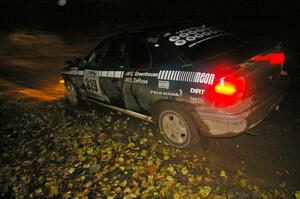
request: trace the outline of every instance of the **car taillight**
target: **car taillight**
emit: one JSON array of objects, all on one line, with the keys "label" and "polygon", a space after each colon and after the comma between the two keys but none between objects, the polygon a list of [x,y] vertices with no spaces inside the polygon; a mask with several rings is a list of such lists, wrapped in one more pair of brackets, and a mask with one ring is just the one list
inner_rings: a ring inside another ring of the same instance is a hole
[{"label": "car taillight", "polygon": [[268,62],[272,65],[278,65],[283,64],[285,60],[285,56],[284,53],[271,53],[273,54],[263,55],[259,55],[252,58],[250,59],[253,61],[270,61]]},{"label": "car taillight", "polygon": [[235,84],[234,86],[234,84],[230,82],[224,81],[224,79],[220,79],[222,80],[216,85],[215,86],[215,92],[221,94],[228,95],[232,95],[237,91],[236,86]]},{"label": "car taillight", "polygon": [[240,99],[241,99],[245,92],[245,83],[244,79],[240,78],[230,77],[222,77],[218,79],[214,85],[208,87],[205,93],[205,99],[207,100],[214,105],[218,107],[223,107],[227,106],[232,105],[238,101]]}]

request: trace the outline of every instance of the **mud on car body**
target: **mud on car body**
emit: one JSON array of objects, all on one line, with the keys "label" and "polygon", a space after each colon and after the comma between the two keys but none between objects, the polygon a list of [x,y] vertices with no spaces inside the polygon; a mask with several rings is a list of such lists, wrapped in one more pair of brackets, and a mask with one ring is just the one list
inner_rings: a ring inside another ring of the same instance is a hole
[{"label": "mud on car body", "polygon": [[201,136],[209,137],[232,136],[238,135],[262,121],[273,108],[279,104],[286,90],[288,79],[283,67],[284,61],[284,56],[281,44],[274,45],[266,49],[261,48],[256,45],[253,46],[241,41],[232,35],[207,25],[186,25],[151,27],[131,32],[112,36],[102,41],[83,61],[69,62],[62,72],[67,90],[67,97],[71,104],[76,105],[83,101],[94,102],[157,123],[165,139],[173,146],[183,148],[197,144]]}]

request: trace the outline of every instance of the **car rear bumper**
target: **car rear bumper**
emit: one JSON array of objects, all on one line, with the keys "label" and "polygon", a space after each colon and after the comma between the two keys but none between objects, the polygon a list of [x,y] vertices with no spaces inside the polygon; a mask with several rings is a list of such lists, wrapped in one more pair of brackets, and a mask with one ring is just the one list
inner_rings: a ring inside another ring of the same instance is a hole
[{"label": "car rear bumper", "polygon": [[196,124],[203,134],[210,137],[231,137],[236,136],[253,127],[263,120],[282,100],[286,93],[287,88],[288,84],[288,79],[282,82],[281,86],[262,100],[255,103],[253,98],[249,98],[234,106],[227,108],[223,108],[207,107],[203,108],[198,106],[193,113],[193,117]]}]

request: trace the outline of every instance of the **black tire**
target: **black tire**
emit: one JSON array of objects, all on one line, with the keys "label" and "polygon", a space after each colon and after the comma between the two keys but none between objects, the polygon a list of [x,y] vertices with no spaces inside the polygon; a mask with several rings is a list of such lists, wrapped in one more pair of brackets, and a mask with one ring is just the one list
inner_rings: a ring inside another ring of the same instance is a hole
[{"label": "black tire", "polygon": [[66,98],[69,103],[74,106],[77,106],[80,102],[81,101],[79,92],[78,91],[74,84],[70,81],[66,81],[65,84],[66,89],[67,93],[67,94]]},{"label": "black tire", "polygon": [[175,103],[169,102],[159,104],[156,110],[157,112],[157,122],[161,132],[166,141],[171,145],[177,148],[190,148],[194,146],[199,143],[199,134],[197,129],[191,117],[187,113],[184,109],[183,105]]}]

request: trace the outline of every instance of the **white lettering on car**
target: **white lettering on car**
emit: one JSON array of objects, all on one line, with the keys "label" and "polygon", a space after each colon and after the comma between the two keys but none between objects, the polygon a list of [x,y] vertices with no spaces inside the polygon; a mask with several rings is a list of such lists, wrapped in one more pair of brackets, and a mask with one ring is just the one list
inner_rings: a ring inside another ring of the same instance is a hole
[{"label": "white lettering on car", "polygon": [[177,97],[181,97],[183,93],[184,92],[180,89],[179,88],[178,92],[174,92],[160,91],[155,91],[151,90],[150,93],[156,95],[172,96]]},{"label": "white lettering on car", "polygon": [[158,74],[158,79],[161,80],[167,80],[180,81],[198,83],[212,85],[214,82],[215,74],[209,73],[205,73],[189,71],[171,71],[161,70]]},{"label": "white lettering on car", "polygon": [[139,78],[133,78],[133,83],[138,84],[148,84],[148,80],[146,80]]},{"label": "white lettering on car", "polygon": [[134,76],[137,77],[157,77],[158,75],[158,73],[154,73],[144,72],[138,72],[138,71],[134,73]]},{"label": "white lettering on car", "polygon": [[202,89],[190,88],[190,93],[194,94],[198,94],[203,95],[205,91],[206,90]]}]

